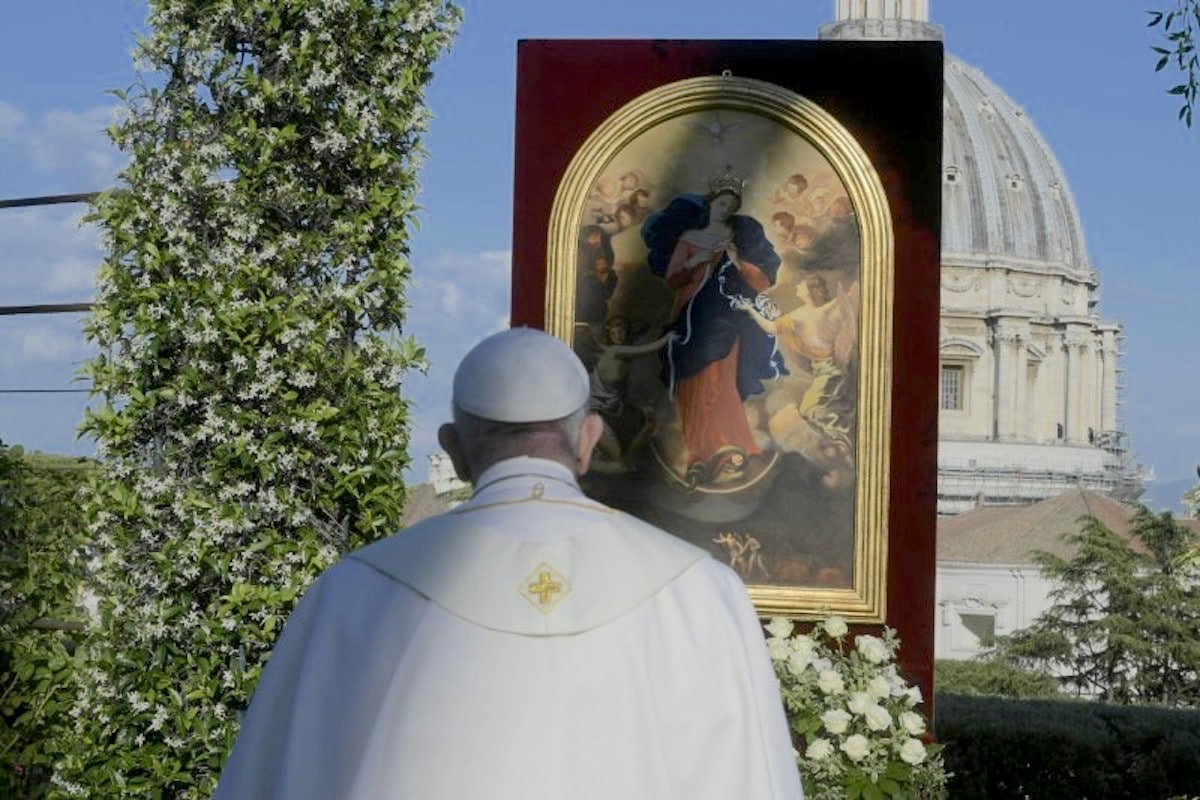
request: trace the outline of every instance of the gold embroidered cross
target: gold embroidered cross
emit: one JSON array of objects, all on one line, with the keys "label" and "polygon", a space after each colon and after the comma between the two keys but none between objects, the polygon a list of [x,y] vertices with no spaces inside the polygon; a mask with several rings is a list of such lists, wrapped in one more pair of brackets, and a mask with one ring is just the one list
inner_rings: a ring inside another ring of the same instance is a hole
[{"label": "gold embroidered cross", "polygon": [[528,588],[531,593],[538,595],[538,603],[542,605],[549,603],[552,596],[562,590],[562,585],[558,582],[552,580],[550,572],[544,571],[540,573],[538,582],[530,584]]},{"label": "gold embroidered cross", "polygon": [[542,613],[548,613],[570,592],[570,588],[564,576],[547,563],[542,562],[532,570],[520,587],[520,593]]}]

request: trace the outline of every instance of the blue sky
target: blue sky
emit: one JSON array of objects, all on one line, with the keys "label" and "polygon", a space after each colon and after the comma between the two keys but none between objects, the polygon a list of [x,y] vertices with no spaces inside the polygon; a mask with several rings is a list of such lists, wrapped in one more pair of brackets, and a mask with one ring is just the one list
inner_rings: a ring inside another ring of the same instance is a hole
[{"label": "blue sky", "polygon": [[[1200,456],[1200,327],[1193,319],[1200,302],[1197,230],[1200,213],[1200,135],[1177,124],[1167,76],[1153,74],[1154,32],[1145,28],[1147,3],[1078,1],[935,2],[931,17],[945,28],[948,51],[978,67],[1025,109],[1056,153],[1080,208],[1092,263],[1101,275],[1101,316],[1126,325],[1125,424],[1136,452],[1161,482],[1189,478]],[[608,0],[598,3],[557,0],[466,0],[466,21],[452,51],[440,63],[428,96],[435,118],[429,131],[420,229],[413,238],[416,272],[410,330],[426,343],[434,363],[428,375],[411,379],[408,394],[417,404],[412,478],[422,481],[437,426],[447,415],[449,381],[458,358],[481,336],[506,324],[508,305],[516,41],[521,38],[814,38],[819,25],[832,19],[833,0],[747,0],[728,6],[671,0]],[[5,5],[0,48],[0,197],[88,191],[109,185],[122,160],[100,133],[116,102],[104,90],[128,86],[133,79],[130,50],[146,9],[140,0],[44,0]],[[0,212],[0,304],[85,301],[98,255],[93,231],[77,226],[78,206]],[[87,353],[75,316],[0,318],[0,388],[70,388],[75,369]],[[0,440],[58,452],[90,453],[73,435],[84,400],[80,395],[0,395]]]}]

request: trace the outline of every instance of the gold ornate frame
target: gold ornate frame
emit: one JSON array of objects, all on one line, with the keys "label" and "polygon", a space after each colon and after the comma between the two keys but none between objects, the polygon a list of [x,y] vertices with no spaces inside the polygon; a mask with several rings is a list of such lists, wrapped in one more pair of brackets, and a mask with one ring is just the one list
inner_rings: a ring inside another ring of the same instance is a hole
[{"label": "gold ornate frame", "polygon": [[729,109],[756,114],[778,123],[808,141],[827,159],[844,183],[858,218],[861,238],[858,417],[854,514],[854,550],[852,587],[845,589],[756,584],[747,587],[760,614],[808,618],[832,611],[858,622],[883,622],[886,610],[892,362],[892,326],[894,275],[894,242],[890,211],[881,180],[860,145],[833,116],[808,99],[774,84],[725,75],[683,80],[657,88],[629,102],[596,128],[573,158],[559,184],[553,204],[548,235],[545,316],[547,331],[570,344],[574,326],[576,247],[580,216],[589,188],[616,155],[639,135],[674,117],[696,111]]}]

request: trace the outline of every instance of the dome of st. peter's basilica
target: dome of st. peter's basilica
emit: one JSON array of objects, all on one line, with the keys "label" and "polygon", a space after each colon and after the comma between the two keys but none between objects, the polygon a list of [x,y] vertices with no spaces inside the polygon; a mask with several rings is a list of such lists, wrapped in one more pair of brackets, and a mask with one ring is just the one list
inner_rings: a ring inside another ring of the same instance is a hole
[{"label": "dome of st. peter's basilica", "polygon": [[[1089,261],[1080,217],[1064,174],[1047,143],[1024,110],[976,68],[948,54],[945,59],[943,185],[938,512],[959,513],[981,505],[1027,504],[1078,486],[1127,500],[1140,493],[1140,482],[1129,461],[1119,415],[1120,325],[1099,318],[1097,273]],[[928,0],[835,0],[836,21],[821,28],[822,39],[941,39],[941,27],[928,22]]]}]

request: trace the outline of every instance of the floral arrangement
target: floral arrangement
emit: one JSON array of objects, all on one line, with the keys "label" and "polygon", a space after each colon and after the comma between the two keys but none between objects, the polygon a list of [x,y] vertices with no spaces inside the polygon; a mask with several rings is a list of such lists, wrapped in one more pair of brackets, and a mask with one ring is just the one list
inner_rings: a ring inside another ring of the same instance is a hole
[{"label": "floral arrangement", "polygon": [[927,722],[918,709],[923,700],[919,687],[909,686],[893,662],[900,642],[894,631],[886,628],[882,637],[864,634],[850,637],[844,618],[831,616],[815,624],[810,633],[793,636],[795,624],[784,618],[773,618],[767,626],[769,651],[777,675],[789,721],[798,742],[798,765],[809,800],[839,800],[899,798],[922,800],[945,797],[946,776],[939,746],[923,742]]}]

